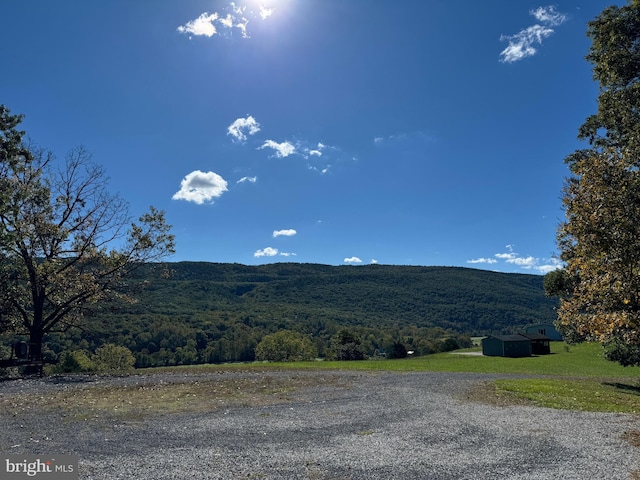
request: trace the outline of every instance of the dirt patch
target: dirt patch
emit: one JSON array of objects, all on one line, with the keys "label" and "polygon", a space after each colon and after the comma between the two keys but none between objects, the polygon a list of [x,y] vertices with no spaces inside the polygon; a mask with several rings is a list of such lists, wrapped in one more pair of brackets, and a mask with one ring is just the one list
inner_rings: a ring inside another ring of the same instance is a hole
[{"label": "dirt patch", "polygon": [[70,419],[82,420],[101,417],[140,418],[159,414],[211,412],[222,408],[275,405],[291,401],[291,394],[300,390],[316,386],[320,383],[326,387],[343,388],[347,386],[335,377],[321,377],[303,374],[282,376],[278,374],[234,372],[234,374],[225,374],[201,376],[173,376],[169,374],[154,375],[131,384],[77,384],[69,383],[59,390],[42,393],[27,391],[16,393],[12,395],[0,394],[0,414],[13,417],[54,412]]},{"label": "dirt patch", "polygon": [[518,405],[521,406],[533,406],[534,402],[519,397],[512,392],[498,390],[494,382],[495,381],[482,381],[472,386],[472,387],[461,397],[467,401],[481,403],[493,406],[502,407]]}]

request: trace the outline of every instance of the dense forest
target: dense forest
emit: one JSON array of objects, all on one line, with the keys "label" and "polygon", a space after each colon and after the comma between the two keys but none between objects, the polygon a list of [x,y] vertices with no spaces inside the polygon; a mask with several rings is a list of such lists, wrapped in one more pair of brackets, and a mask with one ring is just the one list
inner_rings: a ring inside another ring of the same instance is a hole
[{"label": "dense forest", "polygon": [[283,330],[297,332],[311,339],[320,358],[328,355],[332,338],[346,329],[358,340],[365,356],[383,355],[399,345],[419,355],[469,346],[470,337],[495,333],[511,333],[531,322],[552,322],[555,318],[556,300],[545,297],[541,275],[508,274],[465,268],[376,265],[358,266],[333,266],[313,264],[279,263],[258,266],[192,262],[175,263],[145,264],[139,268],[131,282],[131,296],[137,300],[97,305],[87,317],[83,326],[62,334],[49,334],[47,346],[51,356],[70,350],[84,350],[89,354],[106,343],[127,347],[135,355],[137,366],[207,363],[254,360],[256,347],[265,336]]}]

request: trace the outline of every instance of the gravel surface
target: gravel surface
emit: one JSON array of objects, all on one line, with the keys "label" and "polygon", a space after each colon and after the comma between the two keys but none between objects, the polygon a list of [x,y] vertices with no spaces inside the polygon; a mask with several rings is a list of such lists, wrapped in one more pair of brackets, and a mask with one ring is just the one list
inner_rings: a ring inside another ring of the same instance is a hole
[{"label": "gravel surface", "polygon": [[[640,431],[640,416],[566,411],[515,405],[499,406],[470,400],[469,395],[481,382],[509,376],[477,374],[298,371],[229,371],[198,375],[157,374],[122,377],[69,377],[0,382],[0,451],[12,454],[77,454],[81,479],[442,479],[640,479],[640,450],[625,440],[627,433]],[[22,410],[16,405],[25,393],[46,403],[49,396],[105,386],[149,386],[171,383],[235,380],[260,382],[266,379],[295,388],[284,395],[269,394],[248,405],[229,402],[211,410],[129,416],[105,415],[80,418],[58,410],[40,411]]]}]

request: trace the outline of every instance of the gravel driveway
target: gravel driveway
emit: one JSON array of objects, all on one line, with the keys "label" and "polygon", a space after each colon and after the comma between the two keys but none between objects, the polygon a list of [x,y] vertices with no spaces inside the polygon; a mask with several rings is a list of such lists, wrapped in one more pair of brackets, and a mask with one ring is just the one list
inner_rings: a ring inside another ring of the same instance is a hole
[{"label": "gravel driveway", "polygon": [[[640,430],[640,417],[627,415],[563,411],[525,406],[497,406],[468,399],[470,392],[482,382],[507,376],[476,374],[319,371],[231,372],[196,375],[163,374],[122,377],[76,377],[0,382],[1,413],[0,426],[0,451],[13,454],[78,454],[81,479],[523,479],[619,479],[640,478],[640,450],[625,440],[625,432]],[[25,392],[45,401],[51,393],[115,385],[156,385],[160,383],[202,381],[235,376],[262,380],[261,376],[277,377],[276,381],[298,385],[283,398],[246,405],[230,404],[204,412],[151,414],[135,418],[104,417],[73,419],[57,410],[37,414],[4,408]]]}]

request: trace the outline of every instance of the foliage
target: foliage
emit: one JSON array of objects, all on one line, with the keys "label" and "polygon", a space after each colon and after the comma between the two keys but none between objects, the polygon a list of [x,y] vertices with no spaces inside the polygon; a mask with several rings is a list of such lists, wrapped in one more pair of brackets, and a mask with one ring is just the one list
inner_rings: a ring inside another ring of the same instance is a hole
[{"label": "foliage", "polygon": [[51,368],[52,373],[75,373],[92,372],[96,370],[95,364],[91,359],[86,351],[82,350],[66,351],[60,356],[58,364]]},{"label": "foliage", "polygon": [[609,7],[589,24],[588,34],[593,42],[587,59],[594,64],[594,77],[600,84],[597,113],[589,117],[581,128],[579,137],[588,141],[592,147],[570,154],[566,160],[572,175],[566,182],[563,192],[563,202],[566,212],[566,219],[559,228],[558,239],[569,280],[569,294],[565,291],[558,314],[558,327],[569,339],[598,341],[609,348],[611,358],[623,364],[638,364],[637,348],[640,343],[640,45],[640,0],[633,0],[623,7]]},{"label": "foliage", "polygon": [[317,355],[317,349],[313,344],[310,338],[294,331],[286,330],[281,331],[265,336],[256,347],[255,352],[256,360],[277,362],[306,361],[314,359]]},{"label": "foliage", "polygon": [[557,269],[547,273],[544,277],[544,288],[545,294],[549,297],[555,297],[564,298],[569,297],[572,293],[574,288],[572,279],[565,269]]},{"label": "foliage", "polygon": [[93,361],[98,371],[124,372],[132,370],[136,361],[135,357],[128,348],[112,344],[105,344],[97,349],[93,357]]},{"label": "foliage", "polygon": [[348,361],[355,360],[364,360],[364,352],[362,348],[361,340],[351,331],[343,328],[335,335],[331,339],[330,348],[328,358],[334,360]]},{"label": "foliage", "polygon": [[127,204],[117,196],[109,193],[104,169],[92,163],[90,154],[81,147],[70,151],[63,164],[59,164],[52,153],[24,144],[22,140],[24,133],[16,129],[22,117],[11,115],[8,109],[2,105],[0,113],[0,305],[5,329],[29,335],[32,358],[41,359],[41,347],[45,335],[55,331],[64,331],[81,320],[91,306],[127,292],[122,286],[133,270],[144,262],[156,261],[174,250],[174,240],[164,220],[164,213],[153,208],[131,224]]},{"label": "foliage", "polygon": [[399,341],[395,341],[392,347],[390,352],[388,354],[388,358],[393,359],[406,358],[408,354],[406,347],[401,343]]}]

